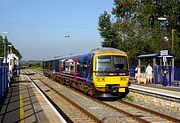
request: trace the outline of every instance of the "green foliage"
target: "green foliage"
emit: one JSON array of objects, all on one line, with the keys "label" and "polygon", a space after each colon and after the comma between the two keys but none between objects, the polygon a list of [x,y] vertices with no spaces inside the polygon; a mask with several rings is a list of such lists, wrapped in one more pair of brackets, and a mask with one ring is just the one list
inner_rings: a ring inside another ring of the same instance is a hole
[{"label": "green foliage", "polygon": [[[18,50],[13,46],[11,42],[8,41],[7,37],[5,37],[5,41],[7,45],[8,47],[8,45],[12,45],[11,49],[12,47],[12,53],[16,54],[19,58],[20,60],[22,57]],[[3,39],[1,35],[0,36],[0,57],[3,57],[4,52],[3,54],[4,51],[4,48]],[[7,50],[9,50],[8,48]]]},{"label": "green foliage", "polygon": [[122,100],[125,100],[133,102],[134,100],[134,98],[131,94],[130,96],[128,95]]},{"label": "green foliage", "polygon": [[116,31],[117,30],[114,30],[111,24],[110,17],[110,15],[105,11],[104,13],[100,15],[99,20],[99,24],[98,22],[99,27],[99,31],[101,36],[104,40],[104,42],[102,42],[102,47],[110,47],[117,48],[118,44],[117,36]]},{"label": "green foliage", "polygon": [[28,64],[28,67],[33,68],[42,68],[42,62],[38,62],[33,64]]},{"label": "green foliage", "polygon": [[3,40],[1,34],[0,37],[0,57],[3,57]]},{"label": "green foliage", "polygon": [[[167,36],[169,40],[166,42],[168,51],[177,54],[176,60],[180,60],[180,56],[179,54],[180,48],[177,44],[180,42],[180,38],[177,36],[178,30],[174,34],[174,43],[173,47],[174,49],[172,52],[172,31],[176,26],[177,14],[180,10],[180,6],[176,0],[165,0],[161,1],[155,0],[147,0],[142,2],[135,0],[114,0],[114,8],[112,8],[113,22],[111,20],[111,14],[109,14],[105,11],[104,13],[100,15],[99,20],[99,33],[103,39],[102,46],[105,47],[112,47],[117,48],[124,51],[129,55],[130,63],[132,65],[137,65],[137,56],[142,54],[146,54],[159,53],[164,47],[164,29],[163,22],[158,21],[157,17],[161,17],[166,14],[167,22],[167,26],[166,33],[167,31]],[[153,21],[150,22],[150,17],[153,17]],[[177,63],[179,62],[174,62]]]},{"label": "green foliage", "polygon": [[22,66],[25,66],[32,69],[42,70],[42,62],[40,61],[36,61],[32,62],[28,62],[22,63],[21,62]]}]

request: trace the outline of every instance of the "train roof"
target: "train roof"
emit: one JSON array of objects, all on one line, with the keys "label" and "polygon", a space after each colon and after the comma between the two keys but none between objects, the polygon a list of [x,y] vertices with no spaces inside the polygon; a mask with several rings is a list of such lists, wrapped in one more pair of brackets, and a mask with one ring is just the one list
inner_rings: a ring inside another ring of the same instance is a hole
[{"label": "train roof", "polygon": [[126,54],[126,53],[118,49],[113,48],[109,47],[105,47],[101,48],[94,49],[89,53],[99,53],[112,52],[124,54]]},{"label": "train roof", "polygon": [[81,56],[91,54],[100,53],[104,53],[108,52],[119,53],[127,55],[126,54],[126,53],[120,50],[114,48],[108,47],[102,47],[104,48],[100,48],[94,49],[87,53],[79,54],[65,56],[61,56],[47,59],[44,59],[44,61],[56,60],[60,59],[73,57],[77,56]]}]

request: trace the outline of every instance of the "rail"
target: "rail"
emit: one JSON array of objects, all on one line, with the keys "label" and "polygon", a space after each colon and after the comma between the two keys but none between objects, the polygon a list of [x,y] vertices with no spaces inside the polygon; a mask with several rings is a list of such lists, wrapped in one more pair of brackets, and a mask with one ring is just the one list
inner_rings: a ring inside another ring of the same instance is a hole
[{"label": "rail", "polygon": [[[96,99],[86,95],[83,93],[81,93],[81,92],[71,88],[68,88],[82,95],[91,99],[92,100],[93,100],[98,103],[107,107],[116,111],[125,115],[130,118],[131,118],[136,121],[141,122],[149,122],[149,121],[142,118],[137,115],[136,117],[136,115],[124,110],[122,110],[119,108],[115,106],[102,101]],[[136,106],[138,105],[133,105],[128,103],[128,104],[126,102],[120,101],[120,103],[128,105],[129,107],[134,107],[136,109],[143,110],[143,111],[151,114],[155,116],[157,116],[163,119],[174,122],[179,122],[179,119],[178,119],[168,116],[167,115],[156,112],[149,109],[144,108],[140,107]],[[59,91],[58,91],[47,84],[42,81],[44,80],[38,79],[42,82],[52,90],[57,93],[59,93]],[[101,122],[103,121],[99,119],[97,120],[95,121],[97,122]],[[95,118],[96,120],[96,118],[94,115],[93,118],[94,116],[93,120]],[[73,103],[71,100],[69,101]],[[80,106],[77,107],[81,108]],[[65,96],[63,95],[62,95],[60,96]]]}]

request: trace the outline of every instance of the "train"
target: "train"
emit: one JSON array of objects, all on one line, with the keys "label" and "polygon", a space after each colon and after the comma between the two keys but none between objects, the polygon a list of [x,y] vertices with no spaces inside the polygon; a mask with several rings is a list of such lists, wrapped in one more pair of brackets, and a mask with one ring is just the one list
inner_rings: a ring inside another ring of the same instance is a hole
[{"label": "train", "polygon": [[43,71],[44,75],[53,79],[54,80],[58,81],[62,84],[70,86],[79,90],[93,97],[106,98],[115,98],[113,97],[120,98],[124,98],[129,93],[129,89],[128,88],[130,85],[129,79],[130,77],[129,68],[128,57],[126,53],[120,50],[114,48],[105,47],[101,48],[94,49],[87,53],[74,55],[65,56],[50,58],[52,59],[47,59],[43,60]]}]

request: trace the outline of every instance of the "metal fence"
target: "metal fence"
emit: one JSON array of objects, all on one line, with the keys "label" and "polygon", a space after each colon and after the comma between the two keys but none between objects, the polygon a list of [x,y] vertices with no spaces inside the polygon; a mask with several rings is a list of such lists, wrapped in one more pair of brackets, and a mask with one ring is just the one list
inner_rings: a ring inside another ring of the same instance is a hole
[{"label": "metal fence", "polygon": [[8,66],[0,66],[0,104],[1,104],[5,97],[8,91],[8,79],[9,71]]},{"label": "metal fence", "polygon": [[[153,69],[154,75],[154,83],[157,84],[167,85],[172,86],[173,85],[172,76],[172,66],[166,66],[166,68],[163,67],[165,66],[158,66],[154,67],[154,71]],[[165,70],[168,72],[164,73],[164,70],[162,69],[167,69]]]},{"label": "metal fence", "polygon": [[[159,67],[155,67],[153,71],[154,75],[154,83],[157,84],[165,84],[171,86],[178,86],[179,88],[180,84],[180,67],[175,66],[174,69],[174,81],[171,81],[172,77],[172,67],[170,66],[167,67],[166,82],[167,83],[163,83],[164,79],[163,81],[164,77],[163,70],[161,66],[157,66]],[[130,69],[130,79],[133,80],[135,79],[135,66],[131,66]]]},{"label": "metal fence", "polygon": [[135,70],[136,66],[130,66],[130,79],[133,80],[135,79]]},{"label": "metal fence", "polygon": [[174,69],[174,78],[175,80],[179,80],[180,82],[180,67],[175,66]]}]

